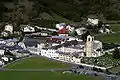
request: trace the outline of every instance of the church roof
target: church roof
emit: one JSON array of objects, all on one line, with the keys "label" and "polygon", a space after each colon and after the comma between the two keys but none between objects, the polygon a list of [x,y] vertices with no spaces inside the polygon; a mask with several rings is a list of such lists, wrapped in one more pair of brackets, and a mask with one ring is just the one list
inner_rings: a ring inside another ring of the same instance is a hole
[{"label": "church roof", "polygon": [[57,32],[60,34],[68,34],[68,28],[67,30],[65,27]]}]

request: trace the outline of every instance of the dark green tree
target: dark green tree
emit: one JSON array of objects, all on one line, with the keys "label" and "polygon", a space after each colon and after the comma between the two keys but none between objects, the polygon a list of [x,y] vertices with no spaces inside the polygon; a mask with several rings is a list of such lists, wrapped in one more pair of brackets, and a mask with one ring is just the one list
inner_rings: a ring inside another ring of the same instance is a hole
[{"label": "dark green tree", "polygon": [[113,50],[113,58],[115,59],[119,59],[120,57],[120,52],[118,48],[115,48],[114,52]]},{"label": "dark green tree", "polygon": [[81,35],[81,39],[84,41],[88,40],[87,39],[87,36],[91,34],[90,33],[88,30],[87,32]]}]

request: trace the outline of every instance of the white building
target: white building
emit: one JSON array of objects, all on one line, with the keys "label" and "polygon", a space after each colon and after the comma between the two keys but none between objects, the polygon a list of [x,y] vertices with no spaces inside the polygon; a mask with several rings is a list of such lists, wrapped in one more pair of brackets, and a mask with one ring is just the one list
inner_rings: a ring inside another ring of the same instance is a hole
[{"label": "white building", "polygon": [[41,51],[41,56],[45,56],[49,58],[58,58],[59,56],[59,55],[56,51],[55,49],[49,49],[43,48]]},{"label": "white building", "polygon": [[56,24],[56,28],[60,30],[62,29],[67,25],[64,23],[59,23],[61,24]]},{"label": "white building", "polygon": [[109,34],[111,31],[109,29],[105,28],[106,29],[100,29],[99,32],[102,33]]},{"label": "white building", "polygon": [[87,37],[86,47],[85,52],[86,50],[86,57],[98,57],[103,55],[102,52],[102,42],[95,40],[93,39],[95,38],[89,35]]},{"label": "white building", "polygon": [[43,32],[39,33],[42,35],[40,36],[48,36],[50,34]]},{"label": "white building", "polygon": [[5,31],[1,32],[1,35],[4,37],[8,37],[10,34],[10,32],[8,31]]},{"label": "white building", "polygon": [[13,26],[10,24],[9,24],[5,26],[5,31],[9,31],[12,35],[13,31]]},{"label": "white building", "polygon": [[[30,39],[25,39],[23,43],[25,43],[21,45],[23,48],[29,51],[31,51],[29,52],[35,54],[39,55],[41,51],[41,49],[45,47],[45,44],[41,42],[41,44],[39,40],[40,39],[34,39],[28,38]],[[20,45],[20,44],[19,43],[19,45]]]},{"label": "white building", "polygon": [[88,21],[88,24],[93,26],[98,25],[99,19],[96,19],[88,18],[87,23]]},{"label": "white building", "polygon": [[1,59],[0,62],[0,66],[4,65],[4,63]]},{"label": "white building", "polygon": [[9,60],[9,58],[4,56],[5,57],[0,58],[6,62],[10,61]]},{"label": "white building", "polygon": [[75,30],[79,36],[80,35],[81,35],[85,33],[86,32],[86,28],[82,27]]},{"label": "white building", "polygon": [[22,31],[25,32],[35,32],[35,28],[31,26],[27,25],[22,25],[23,27]]},{"label": "white building", "polygon": [[1,49],[0,50],[0,55],[4,55],[5,54],[5,50]]},{"label": "white building", "polygon": [[79,52],[83,52],[84,50],[85,49],[81,49],[77,47],[78,48],[74,47],[60,47],[62,48],[58,48],[58,51],[65,53],[70,53]]}]

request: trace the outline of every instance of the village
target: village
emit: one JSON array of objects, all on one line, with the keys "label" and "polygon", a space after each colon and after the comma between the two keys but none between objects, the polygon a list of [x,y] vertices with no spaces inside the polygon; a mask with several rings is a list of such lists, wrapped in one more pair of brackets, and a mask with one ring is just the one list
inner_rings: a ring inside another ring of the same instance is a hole
[{"label": "village", "polygon": [[[98,40],[95,39],[93,35],[90,34],[84,35],[84,40],[80,37],[78,37],[88,32],[86,28],[81,26],[82,27],[77,27],[77,28],[71,25],[64,23],[57,23],[55,27],[54,25],[54,28],[48,28],[36,26],[31,26],[30,24],[26,25],[21,25],[21,27],[20,31],[14,31],[12,24],[9,24],[5,25],[4,31],[1,32],[0,47],[0,66],[3,67],[8,64],[19,59],[26,58],[34,55],[36,56],[40,56],[55,60],[64,62],[69,63],[75,64],[92,68],[103,70],[103,71],[118,65],[120,64],[120,61],[113,61],[108,57],[104,57],[104,55],[109,54],[111,54],[112,51],[114,51],[115,47],[105,50],[103,48],[104,46],[102,42]],[[98,30],[100,34],[104,34],[115,33],[107,27],[111,26],[107,24],[101,26],[104,26]],[[98,26],[99,20],[100,19],[94,19],[88,18],[86,26]],[[11,34],[12,36],[14,34],[18,36],[16,37],[17,36],[11,38]]]},{"label": "village", "polygon": [[[31,55],[38,55],[43,56],[54,59],[62,61],[69,62],[77,64],[82,64],[81,61],[83,58],[84,57],[99,57],[105,54],[104,50],[103,52],[103,47],[102,42],[99,41],[94,39],[94,36],[90,35],[87,35],[86,40],[86,42],[79,38],[75,36],[71,36],[70,34],[72,34],[76,33],[77,35],[81,35],[85,33],[86,33],[87,29],[84,27],[76,28],[68,24],[62,23],[58,24],[56,24],[56,26],[54,29],[42,27],[35,26],[33,27],[29,25],[20,25],[22,26],[21,30],[23,34],[24,33],[23,39],[24,40],[20,41],[20,36],[19,38],[5,39],[1,39],[0,42],[1,46],[0,44],[1,51],[0,49],[1,56],[1,60],[0,63],[1,66],[5,64],[6,62],[13,61],[15,57],[16,58],[19,58]],[[15,32],[13,33],[13,27],[11,24],[7,24],[3,32],[1,32],[1,34],[4,38],[7,37],[15,33]],[[99,19],[91,19],[89,17],[86,25],[97,26],[98,24]],[[110,32],[111,31],[107,28],[103,29],[105,30],[101,29],[99,31],[100,33],[109,34]],[[18,31],[18,35],[22,33]],[[105,25],[108,26],[110,25]],[[37,33],[36,31],[37,28]],[[8,53],[10,54],[5,54]]]}]

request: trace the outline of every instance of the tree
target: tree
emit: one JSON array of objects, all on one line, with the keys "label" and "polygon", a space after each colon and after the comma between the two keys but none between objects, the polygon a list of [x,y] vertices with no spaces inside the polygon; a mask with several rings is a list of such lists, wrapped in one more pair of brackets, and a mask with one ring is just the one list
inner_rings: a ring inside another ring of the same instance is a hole
[{"label": "tree", "polygon": [[74,35],[77,36],[78,36],[77,32],[75,30]]},{"label": "tree", "polygon": [[113,52],[113,58],[118,59],[120,58],[120,52],[118,48],[116,47],[114,51]]},{"label": "tree", "polygon": [[4,14],[4,16],[8,17],[7,21],[9,21],[14,24],[15,29],[20,29],[17,27],[21,25],[19,24],[28,24],[30,20],[31,16],[32,11],[33,13],[33,8],[34,2],[26,0],[14,0],[13,2],[9,3],[5,3],[4,5],[8,11],[7,10]]},{"label": "tree", "polygon": [[87,39],[87,36],[91,34],[90,33],[88,30],[87,32],[81,35],[81,39],[84,41],[88,40]]},{"label": "tree", "polygon": [[52,32],[53,37],[54,36],[59,34],[58,33],[54,31],[55,32]]}]

